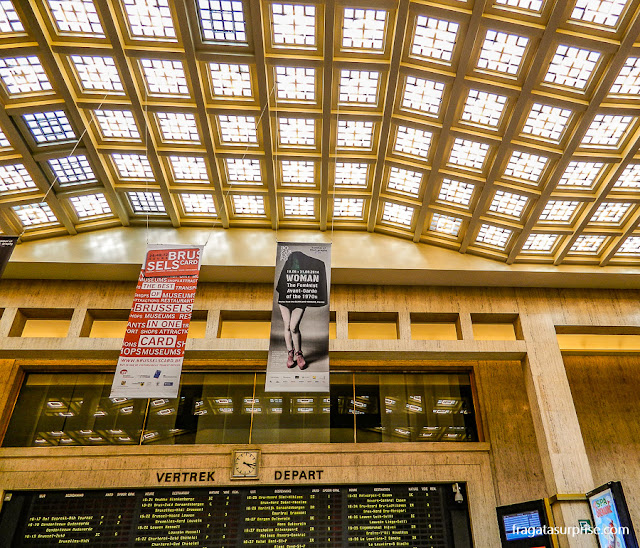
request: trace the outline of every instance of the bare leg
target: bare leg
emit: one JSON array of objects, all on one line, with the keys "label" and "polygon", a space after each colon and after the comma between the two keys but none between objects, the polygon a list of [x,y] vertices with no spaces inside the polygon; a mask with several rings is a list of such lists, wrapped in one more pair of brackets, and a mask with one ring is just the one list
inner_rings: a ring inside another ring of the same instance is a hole
[{"label": "bare leg", "polygon": [[300,331],[299,326],[304,313],[305,309],[301,308],[295,308],[290,314],[290,334],[295,352],[301,352],[302,350],[301,344],[302,344]]},{"label": "bare leg", "polygon": [[293,351],[292,339],[292,335],[290,326],[291,324],[291,312],[285,305],[279,304],[280,309],[284,324],[284,338],[287,350],[288,351]]}]

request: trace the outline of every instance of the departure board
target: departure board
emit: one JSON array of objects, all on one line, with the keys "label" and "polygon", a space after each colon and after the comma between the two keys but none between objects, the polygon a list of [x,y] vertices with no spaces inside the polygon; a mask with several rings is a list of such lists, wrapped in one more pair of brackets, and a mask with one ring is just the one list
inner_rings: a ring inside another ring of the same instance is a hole
[{"label": "departure board", "polygon": [[454,502],[451,484],[394,484],[384,485],[281,487],[236,487],[132,490],[46,491],[7,491],[0,516],[0,547],[36,547],[41,548],[82,545],[113,548],[176,547],[226,548],[249,547],[289,548],[354,547],[464,548],[471,546],[466,503]]}]

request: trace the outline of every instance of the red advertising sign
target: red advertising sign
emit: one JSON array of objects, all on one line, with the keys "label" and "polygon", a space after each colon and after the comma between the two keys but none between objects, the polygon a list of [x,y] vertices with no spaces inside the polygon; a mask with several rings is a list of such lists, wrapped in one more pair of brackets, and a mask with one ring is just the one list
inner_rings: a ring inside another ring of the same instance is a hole
[{"label": "red advertising sign", "polygon": [[159,397],[177,398],[186,342],[197,286],[202,246],[150,246],[140,274],[112,387],[111,397],[136,397],[140,398]]}]

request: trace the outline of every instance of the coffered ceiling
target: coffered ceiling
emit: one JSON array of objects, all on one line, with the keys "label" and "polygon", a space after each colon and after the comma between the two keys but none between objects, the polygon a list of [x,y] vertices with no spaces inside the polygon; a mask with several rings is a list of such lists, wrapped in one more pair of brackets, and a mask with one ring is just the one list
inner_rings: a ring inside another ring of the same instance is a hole
[{"label": "coffered ceiling", "polygon": [[503,261],[557,264],[637,264],[640,260],[640,0],[485,0],[280,2],[247,0],[1,0],[0,9],[0,230],[26,240],[131,225],[374,231]]}]

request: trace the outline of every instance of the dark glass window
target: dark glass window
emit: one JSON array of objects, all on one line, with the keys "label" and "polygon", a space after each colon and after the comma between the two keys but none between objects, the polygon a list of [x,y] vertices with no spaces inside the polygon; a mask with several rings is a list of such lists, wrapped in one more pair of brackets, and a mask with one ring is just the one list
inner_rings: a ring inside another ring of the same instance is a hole
[{"label": "dark glass window", "polygon": [[265,374],[250,372],[183,373],[179,398],[153,398],[147,399],[109,398],[112,374],[29,374],[24,381],[2,446],[58,446],[91,445],[290,443],[348,443],[446,441],[478,441],[470,378],[467,373],[331,373],[331,393],[277,393],[264,391]]}]

